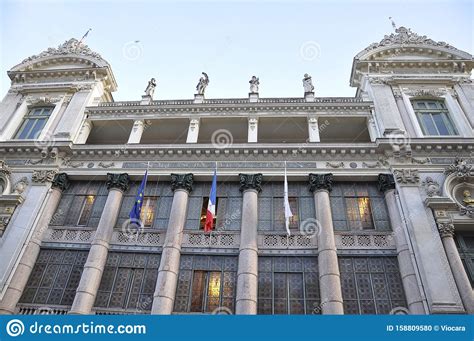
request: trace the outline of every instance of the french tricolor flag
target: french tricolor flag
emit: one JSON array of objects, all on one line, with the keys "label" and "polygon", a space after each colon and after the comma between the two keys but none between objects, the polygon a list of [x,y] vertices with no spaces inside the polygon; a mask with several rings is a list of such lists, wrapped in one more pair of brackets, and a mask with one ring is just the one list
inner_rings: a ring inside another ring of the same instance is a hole
[{"label": "french tricolor flag", "polygon": [[204,229],[205,232],[209,232],[213,230],[213,223],[216,216],[216,193],[217,181],[216,170],[215,168],[209,198],[206,216],[206,219]]}]

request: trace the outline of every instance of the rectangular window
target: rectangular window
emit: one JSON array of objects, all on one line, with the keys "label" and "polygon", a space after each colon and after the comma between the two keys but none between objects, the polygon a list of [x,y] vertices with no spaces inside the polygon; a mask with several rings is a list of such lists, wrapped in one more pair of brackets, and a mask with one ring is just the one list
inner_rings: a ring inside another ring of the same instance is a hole
[{"label": "rectangular window", "polygon": [[210,312],[219,307],[221,297],[222,285],[222,278],[223,274],[219,271],[208,271],[196,270],[193,275],[192,298],[190,312]]},{"label": "rectangular window", "polygon": [[149,197],[145,196],[144,199],[142,207],[140,216],[141,222],[142,222],[144,227],[152,227],[153,225],[156,206],[158,198],[156,197]]},{"label": "rectangular window", "polygon": [[412,104],[419,123],[424,134],[430,136],[444,136],[457,135],[457,132],[449,116],[449,112],[446,107],[443,101],[437,100],[413,100]]},{"label": "rectangular window", "polygon": [[[206,219],[208,206],[209,202],[209,197],[203,197],[202,205],[201,209],[200,220],[200,229],[203,230],[205,226]],[[213,228],[215,231],[216,227],[216,223],[218,210],[219,199],[220,198],[216,197],[216,215],[213,221]]]},{"label": "rectangular window", "polygon": [[180,266],[174,311],[179,312],[191,312],[198,313],[211,312],[220,307],[224,307],[232,311],[234,310],[236,287],[237,257],[219,256],[183,255],[180,261]]},{"label": "rectangular window", "polygon": [[53,109],[52,107],[43,107],[41,108],[34,108],[29,111],[25,116],[19,128],[14,137],[16,139],[37,139],[49,118]]},{"label": "rectangular window", "polygon": [[136,311],[138,312],[151,310],[158,272],[161,256],[158,254],[144,253],[110,252],[107,258],[106,264],[94,306],[98,307],[131,312]]},{"label": "rectangular window", "polygon": [[20,301],[22,303],[28,303],[39,304],[44,306],[53,305],[57,305],[70,306],[74,299],[84,265],[88,255],[88,251],[42,249],[34,266]]},{"label": "rectangular window", "polygon": [[471,286],[474,287],[474,235],[471,233],[460,232],[456,234],[456,242],[458,249],[459,254],[463,264],[465,270],[471,283]]},{"label": "rectangular window", "polygon": [[82,207],[81,213],[79,219],[77,223],[78,226],[87,226],[89,219],[91,215],[93,206],[95,201],[95,196],[93,195],[87,195],[89,196],[85,196]]},{"label": "rectangular window", "polygon": [[318,269],[317,258],[313,257],[277,257],[259,257],[258,276],[258,314],[320,314],[321,312],[319,293]]},{"label": "rectangular window", "polygon": [[388,314],[393,309],[399,307],[407,307],[403,286],[398,267],[398,262],[396,257],[339,257],[339,266],[341,277],[341,283],[345,314]]},{"label": "rectangular window", "polygon": [[334,230],[367,230],[390,231],[390,224],[385,200],[375,183],[368,183],[364,182],[354,183],[342,183],[334,183],[332,192],[330,193],[331,201],[331,206]]}]

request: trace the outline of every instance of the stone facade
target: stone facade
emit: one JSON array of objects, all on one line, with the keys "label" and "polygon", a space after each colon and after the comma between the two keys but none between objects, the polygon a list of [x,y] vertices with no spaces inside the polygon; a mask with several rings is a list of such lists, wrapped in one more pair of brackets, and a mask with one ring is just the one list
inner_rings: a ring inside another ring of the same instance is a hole
[{"label": "stone facade", "polygon": [[[474,86],[470,77],[474,63],[471,55],[443,42],[437,42],[402,27],[362,51],[354,58],[350,80],[357,89],[355,97],[319,97],[310,91],[300,98],[262,98],[253,90],[246,99],[207,99],[202,89],[193,100],[144,100],[113,102],[112,93],[117,88],[111,67],[100,55],[73,39],[22,61],[7,73],[13,83],[0,105],[0,285],[0,313],[109,314],[235,313],[240,314],[384,314],[402,312],[413,314],[474,313],[474,178],[472,157],[474,142]],[[202,228],[214,168],[218,176],[215,230],[206,234]],[[146,169],[149,173],[140,226],[131,224],[128,216]],[[286,166],[289,185],[290,235],[284,229],[283,172]]]}]

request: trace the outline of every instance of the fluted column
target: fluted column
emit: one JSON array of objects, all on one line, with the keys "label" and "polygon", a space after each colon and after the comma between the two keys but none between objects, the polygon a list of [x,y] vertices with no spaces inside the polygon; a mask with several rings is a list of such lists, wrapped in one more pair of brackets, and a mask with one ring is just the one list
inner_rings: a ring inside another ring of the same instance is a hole
[{"label": "fluted column", "polygon": [[108,255],[109,245],[113,232],[113,228],[116,224],[121,205],[123,194],[128,189],[130,180],[129,175],[125,173],[119,174],[108,173],[106,185],[109,191],[107,199],[92,242],[91,246],[76,293],[71,309],[70,314],[91,314]]},{"label": "fluted column", "polygon": [[40,251],[42,240],[50,222],[59,204],[63,191],[69,187],[69,181],[66,173],[60,173],[55,175],[51,185],[51,190],[43,211],[39,219],[34,232],[26,247],[3,298],[0,302],[0,314],[14,314],[16,306],[20,299],[25,288]]},{"label": "fluted column", "polygon": [[423,299],[418,282],[410,251],[406,237],[405,228],[397,204],[395,193],[395,181],[393,175],[389,174],[380,174],[378,177],[378,188],[384,195],[388,210],[390,222],[393,229],[397,252],[397,257],[401,276],[405,294],[407,300],[408,308],[411,314],[426,314],[425,308],[423,303]]},{"label": "fluted column", "polygon": [[189,194],[192,190],[193,182],[193,174],[171,174],[171,186],[174,194],[169,221],[158,273],[151,313],[164,315],[171,314],[173,311],[178,279],[183,232],[186,216]]},{"label": "fluted column", "polygon": [[474,314],[474,297],[473,290],[461,259],[453,237],[454,235],[454,225],[450,222],[438,222],[438,228],[447,257],[457,286],[465,309],[468,314]]},{"label": "fluted column", "polygon": [[333,178],[332,174],[309,174],[310,191],[314,193],[316,217],[319,222],[320,229],[318,237],[318,258],[319,280],[321,300],[322,314],[344,314],[343,303],[337,253],[335,242],[329,193],[332,189],[332,184]]},{"label": "fluted column", "polygon": [[258,276],[258,253],[257,238],[258,216],[258,193],[261,192],[262,174],[259,173],[250,175],[246,174],[239,174],[240,180],[240,191],[243,192],[242,216],[241,223],[241,236],[239,254],[237,280],[236,307],[235,314],[257,314]]}]

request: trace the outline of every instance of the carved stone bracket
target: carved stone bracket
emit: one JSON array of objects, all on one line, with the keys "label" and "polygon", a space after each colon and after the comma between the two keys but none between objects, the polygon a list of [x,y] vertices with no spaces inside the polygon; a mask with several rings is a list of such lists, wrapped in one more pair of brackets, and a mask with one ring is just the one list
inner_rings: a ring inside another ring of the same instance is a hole
[{"label": "carved stone bracket", "polygon": [[453,237],[455,228],[454,229],[454,224],[449,222],[445,223],[446,222],[438,222],[438,230],[440,234],[441,238],[452,237]]},{"label": "carved stone bracket", "polygon": [[52,188],[56,188],[62,191],[64,191],[69,188],[70,184],[68,177],[66,173],[59,173],[57,174],[56,174],[52,182]]},{"label": "carved stone bracket", "polygon": [[241,174],[243,173],[239,174],[240,182],[240,191],[242,192],[246,190],[252,189],[258,191],[256,192],[261,192],[262,190],[261,183],[262,185],[263,176],[261,173],[253,174]]},{"label": "carved stone bracket", "polygon": [[395,170],[394,173],[397,182],[403,184],[418,184],[420,177],[418,173],[418,170],[412,169],[403,169],[399,170]]},{"label": "carved stone bracket", "polygon": [[183,189],[187,191],[187,192],[191,192],[193,189],[193,183],[194,179],[192,173],[188,173],[184,174],[171,174],[171,187],[173,191],[174,191],[178,189]]},{"label": "carved stone bracket", "polygon": [[394,178],[392,174],[379,174],[378,177],[378,190],[384,193],[389,190],[394,189],[395,189],[395,182]]},{"label": "carved stone bracket", "polygon": [[316,174],[312,173],[310,174],[309,175],[309,189],[312,193],[313,192],[321,190],[326,190],[330,192],[332,189],[333,178],[333,174],[332,173],[322,174]]},{"label": "carved stone bracket", "polygon": [[128,190],[130,182],[130,178],[128,174],[126,173],[116,174],[112,173],[108,173],[106,183],[107,189],[118,189],[124,192]]}]

